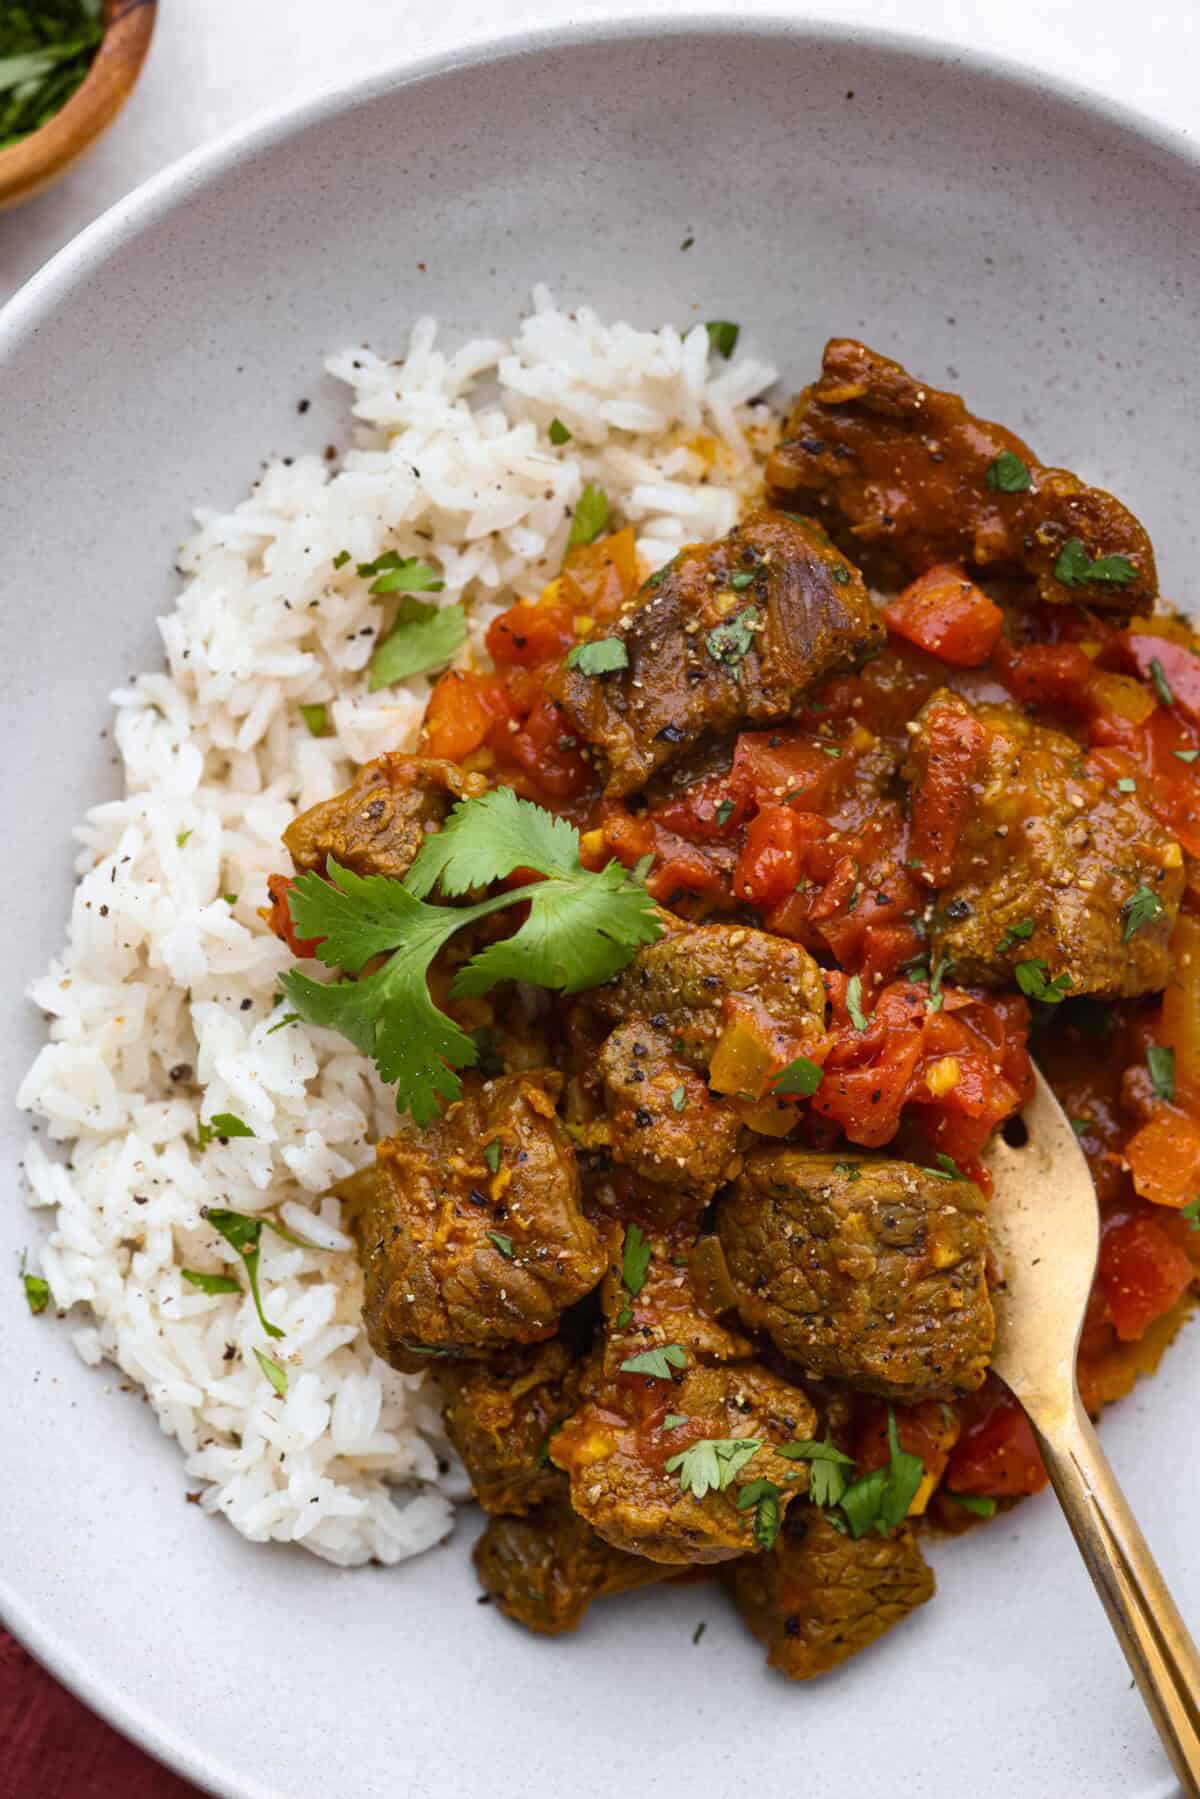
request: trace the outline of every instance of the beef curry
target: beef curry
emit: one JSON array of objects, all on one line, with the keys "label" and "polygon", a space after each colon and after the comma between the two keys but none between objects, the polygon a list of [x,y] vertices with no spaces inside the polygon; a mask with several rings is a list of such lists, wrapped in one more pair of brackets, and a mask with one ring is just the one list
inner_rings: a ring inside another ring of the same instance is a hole
[{"label": "beef curry", "polygon": [[314,953],[291,915],[295,876],[335,867],[400,882],[455,809],[503,786],[574,825],[585,868],[627,867],[657,907],[652,930],[612,977],[562,998],[510,981],[464,995],[439,954],[430,987],[479,1052],[459,1094],[421,1127],[409,1120],[342,1189],[360,1248],[370,1343],[395,1367],[435,1371],[447,1427],[489,1520],[474,1556],[485,1593],[512,1618],[550,1635],[575,1628],[593,1599],[709,1567],[784,1673],[803,1679],[840,1664],[933,1594],[920,1530],[959,1531],[1045,1483],[1029,1424],[987,1369],[994,1336],[984,1146],[1029,1097],[1033,1050],[1070,1115],[1096,1178],[1104,1236],[1079,1369],[1093,1413],[1151,1365],[1181,1318],[1200,1260],[1200,659],[1189,627],[1161,606],[1147,533],[1125,508],[861,344],[834,340],[766,463],[762,497],[724,541],[693,545],[643,580],[630,528],[571,548],[558,580],[495,618],[486,637],[492,668],[454,668],[433,686],[418,755],[387,754],[286,833],[296,875],[273,877],[271,921],[300,958]]}]

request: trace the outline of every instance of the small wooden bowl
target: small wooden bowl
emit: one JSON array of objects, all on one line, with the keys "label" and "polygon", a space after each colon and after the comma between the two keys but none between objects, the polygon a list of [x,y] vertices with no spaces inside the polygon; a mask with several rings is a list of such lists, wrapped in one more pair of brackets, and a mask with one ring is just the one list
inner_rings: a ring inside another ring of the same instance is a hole
[{"label": "small wooden bowl", "polygon": [[0,210],[18,204],[54,182],[99,139],[120,111],[137,81],[153,32],[158,0],[104,0],[105,34],[82,84],[66,104],[35,132],[0,153]]}]

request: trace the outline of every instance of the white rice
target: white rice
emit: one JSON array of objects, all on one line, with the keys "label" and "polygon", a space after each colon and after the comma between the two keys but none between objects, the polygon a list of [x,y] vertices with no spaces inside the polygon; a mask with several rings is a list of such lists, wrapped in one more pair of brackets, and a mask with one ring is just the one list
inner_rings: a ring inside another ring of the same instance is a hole
[{"label": "white rice", "polygon": [[[413,746],[430,685],[424,678],[369,696],[363,673],[387,613],[353,569],[390,548],[436,562],[445,575],[444,602],[465,601],[473,622],[468,661],[497,609],[538,591],[560,566],[574,503],[588,480],[607,491],[614,522],[633,524],[647,573],[685,542],[726,533],[759,475],[756,457],[774,429],[770,413],[747,407],[775,378],[770,366],[711,353],[704,328],[648,332],[557,309],[541,288],[515,338],[439,350],[434,320],[417,322],[402,360],[349,350],[327,364],[353,391],[354,441],[335,464],[314,455],[272,464],[233,513],[204,513],[179,558],[184,581],[174,611],[159,621],[167,662],[113,695],[126,797],[94,807],[77,833],[82,849],[66,946],[30,994],[50,1020],[49,1039],[21,1086],[17,1103],[41,1116],[70,1159],[54,1160],[32,1140],[26,1163],[33,1204],[50,1209],[49,1232],[34,1258],[85,1362],[111,1361],[145,1391],[207,1508],[256,1541],[293,1541],[337,1563],[394,1562],[444,1538],[465,1485],[440,1433],[436,1394],[373,1356],[361,1327],[358,1266],[327,1186],[370,1160],[373,1140],[394,1127],[394,1105],[366,1062],[339,1037],[282,1020],[276,981],[291,957],[257,917],[268,874],[288,866],[278,838],[296,812],[340,790],[362,760]],[[206,1295],[181,1277],[183,1268],[240,1273],[238,1258],[200,1214],[207,1203],[275,1216],[321,1249],[298,1248],[265,1230],[260,1267],[264,1307],[284,1338],[266,1339],[248,1294]],[[198,1122],[220,1112],[241,1117],[255,1135],[196,1148]],[[328,702],[331,735],[314,739],[299,712],[309,702]],[[281,1400],[252,1353],[258,1346],[287,1373]],[[560,449],[546,435],[555,417],[573,434]]]}]

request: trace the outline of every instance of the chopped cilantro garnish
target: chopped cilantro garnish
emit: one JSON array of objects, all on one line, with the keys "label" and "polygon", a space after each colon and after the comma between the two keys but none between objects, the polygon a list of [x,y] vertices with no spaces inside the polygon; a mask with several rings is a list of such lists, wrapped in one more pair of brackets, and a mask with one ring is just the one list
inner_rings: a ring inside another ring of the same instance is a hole
[{"label": "chopped cilantro garnish", "polygon": [[318,739],[328,734],[328,706],[324,703],[301,704],[300,711],[305,724],[310,734]]},{"label": "chopped cilantro garnish", "polygon": [[1014,973],[1018,986],[1027,996],[1048,1004],[1056,1004],[1062,1000],[1073,985],[1073,978],[1065,970],[1052,980],[1047,980],[1048,970],[1045,961],[1039,957],[1015,963]]},{"label": "chopped cilantro garnish", "polygon": [[1072,537],[1063,546],[1055,562],[1054,575],[1063,585],[1071,587],[1083,582],[1094,581],[1108,584],[1123,585],[1137,578],[1138,570],[1128,558],[1117,553],[1092,560],[1080,539]]},{"label": "chopped cilantro garnish", "polygon": [[288,1390],[288,1377],[283,1368],[255,1345],[254,1354],[264,1375],[280,1398],[286,1398]]},{"label": "chopped cilantro garnish", "polygon": [[551,443],[556,446],[560,446],[570,441],[572,434],[562,421],[556,416],[551,422],[548,429],[548,436]]},{"label": "chopped cilantro garnish", "polygon": [[27,1304],[31,1313],[37,1315],[46,1310],[51,1296],[49,1284],[45,1279],[27,1272],[25,1264],[25,1255],[22,1254],[19,1270],[23,1285]]},{"label": "chopped cilantro garnish", "polygon": [[499,1138],[494,1138],[482,1147],[484,1159],[490,1171],[494,1174],[498,1172],[501,1155],[501,1143]]},{"label": "chopped cilantro garnish", "polygon": [[1175,703],[1173,692],[1168,682],[1159,658],[1153,657],[1150,663],[1150,671],[1153,685],[1158,698],[1165,707],[1173,707]]},{"label": "chopped cilantro garnish", "polygon": [[1117,791],[1126,794],[1135,792],[1137,787],[1136,779],[1130,777],[1122,777],[1117,780],[1116,785]]},{"label": "chopped cilantro garnish", "polygon": [[176,836],[175,840],[178,848],[183,848],[194,832],[190,829],[179,832]]},{"label": "chopped cilantro garnish", "polygon": [[1194,763],[1200,755],[1200,749],[1193,748],[1186,750],[1173,750],[1173,755],[1182,762],[1189,764]]},{"label": "chopped cilantro garnish", "polygon": [[512,1260],[514,1252],[512,1238],[497,1231],[489,1230],[486,1234],[500,1254],[507,1259]]},{"label": "chopped cilantro garnish", "polygon": [[673,1089],[670,1095],[670,1102],[674,1111],[678,1113],[684,1110],[687,1102],[686,1095],[686,1088],[681,1085]]},{"label": "chopped cilantro garnish", "polygon": [[823,1069],[805,1056],[798,1056],[786,1065],[771,1083],[770,1092],[803,1096],[809,1096],[815,1093],[823,1077]]},{"label": "chopped cilantro garnish", "polygon": [[623,670],[629,666],[629,658],[624,642],[615,636],[579,644],[571,649],[566,659],[568,667],[576,669],[585,676],[596,676]]},{"label": "chopped cilantro garnish", "polygon": [[443,666],[450,661],[465,640],[467,632],[466,617],[462,605],[437,606],[407,597],[401,603],[393,628],[378,644],[369,661],[368,687],[371,692]]},{"label": "chopped cilantro garnish", "polygon": [[997,951],[1002,952],[1014,946],[1018,943],[1028,941],[1033,934],[1035,927],[1035,921],[1030,918],[1025,918],[1010,926],[997,946]]},{"label": "chopped cilantro garnish", "polygon": [[706,636],[706,647],[710,656],[736,674],[742,661],[752,645],[760,616],[758,608],[750,604],[734,618],[713,628]]},{"label": "chopped cilantro garnish", "polygon": [[652,1255],[652,1248],[640,1227],[632,1222],[626,1229],[622,1260],[622,1277],[625,1288],[635,1298],[642,1290]]},{"label": "chopped cilantro garnish", "polygon": [[706,329],[711,347],[727,360],[732,356],[740,334],[740,326],[736,323],[726,320],[711,320],[706,322]]},{"label": "chopped cilantro garnish", "polygon": [[720,802],[715,809],[715,820],[718,827],[723,827],[732,815],[735,809],[735,804],[733,800],[726,799]]},{"label": "chopped cilantro garnish", "polygon": [[762,1447],[762,1439],[747,1437],[743,1438],[703,1439],[668,1460],[665,1464],[666,1473],[678,1472],[681,1493],[691,1492],[696,1499],[703,1499],[711,1491],[724,1491],[739,1472]]},{"label": "chopped cilantro garnish", "polygon": [[1120,909],[1124,915],[1123,941],[1127,942],[1139,929],[1162,918],[1166,913],[1160,897],[1152,890],[1142,883]]},{"label": "chopped cilantro garnish", "polygon": [[861,1166],[857,1163],[850,1161],[839,1161],[834,1163],[834,1172],[843,1175],[849,1182],[855,1182],[862,1178]]},{"label": "chopped cilantro garnish", "polygon": [[837,1449],[829,1437],[823,1442],[812,1440],[796,1440],[778,1447],[777,1454],[789,1460],[802,1460],[809,1464],[809,1496],[813,1504],[823,1508],[833,1507],[839,1504],[848,1484],[848,1477],[844,1470],[854,1471],[854,1459]]},{"label": "chopped cilantro garnish", "polygon": [[1152,1084],[1157,1097],[1166,1102],[1173,1102],[1175,1095],[1175,1055],[1172,1048],[1156,1045],[1147,1047],[1146,1058]]},{"label": "chopped cilantro garnish", "polygon": [[258,1279],[262,1231],[266,1225],[284,1236],[282,1229],[267,1218],[242,1214],[225,1208],[208,1208],[204,1214],[206,1219],[242,1258],[251,1292],[261,1325],[270,1338],[283,1338],[284,1331],[267,1320],[263,1310]]},{"label": "chopped cilantro garnish", "polygon": [[445,584],[438,569],[418,558],[403,559],[396,550],[386,552],[371,562],[357,564],[357,574],[364,579],[374,577],[369,592],[376,596],[385,596],[394,592],[441,592]]},{"label": "chopped cilantro garnish", "polygon": [[235,1277],[223,1274],[198,1271],[183,1268],[181,1272],[183,1278],[204,1293],[211,1295],[243,1291],[240,1281]]},{"label": "chopped cilantro garnish", "polygon": [[942,1151],[935,1154],[935,1166],[925,1168],[923,1172],[941,1179],[965,1179],[961,1169],[954,1159]]},{"label": "chopped cilantro garnish", "polygon": [[[442,946],[460,929],[513,904],[527,904],[528,915],[517,931],[486,946],[458,969],[452,990],[457,997],[484,995],[500,980],[514,979],[573,994],[606,981],[630,963],[640,944],[655,941],[663,932],[645,888],[615,861],[597,874],[582,868],[576,828],[500,786],[483,796],[459,802],[441,832],[427,836],[405,880],[359,875],[329,858],[324,876],[311,871],[298,877],[289,893],[289,908],[298,935],[320,940],[316,955],[354,978],[322,984],[292,969],[281,978],[288,1003],[306,1022],[339,1030],[363,1053],[373,1058],[384,1081],[397,1086],[397,1106],[423,1125],[439,1113],[438,1098],[456,1099],[462,1089],[455,1070],[477,1061],[478,1049],[470,1035],[435,1004],[427,983],[427,969]],[[545,877],[470,905],[425,903],[435,885],[448,900],[503,879],[524,868]],[[361,974],[367,962],[387,957],[372,973]]]},{"label": "chopped cilantro garnish", "polygon": [[584,488],[576,504],[568,540],[568,548],[591,544],[606,528],[609,521],[609,506],[607,496],[604,490],[588,482]]},{"label": "chopped cilantro garnish", "polygon": [[277,1022],[270,1026],[266,1034],[271,1035],[291,1024],[298,1021],[299,1015],[293,1012],[287,1012]]},{"label": "chopped cilantro garnish", "polygon": [[233,1138],[255,1138],[255,1131],[235,1115],[228,1113],[215,1113],[208,1122],[198,1121],[196,1139],[197,1147],[203,1152],[213,1140],[223,1141]]},{"label": "chopped cilantro garnish", "polygon": [[622,1331],[632,1321],[633,1313],[631,1306],[627,1302],[619,1310],[615,1318],[615,1328]]},{"label": "chopped cilantro garnish", "polygon": [[962,1494],[951,1492],[947,1489],[947,1497],[956,1504],[969,1512],[981,1517],[990,1518],[996,1514],[997,1502],[992,1496]]},{"label": "chopped cilantro garnish", "polygon": [[681,1369],[687,1365],[687,1356],[681,1345],[672,1343],[644,1351],[620,1363],[621,1372],[637,1373],[661,1379],[671,1379],[671,1368]]},{"label": "chopped cilantro garnish", "polygon": [[741,570],[736,572],[731,576],[730,585],[735,591],[742,591],[752,584],[756,574],[756,570]]},{"label": "chopped cilantro garnish", "polygon": [[847,1011],[854,1029],[860,1033],[866,1032],[868,1025],[868,1021],[862,1010],[862,989],[861,976],[855,973],[848,982],[846,992],[846,1003]]},{"label": "chopped cilantro garnish", "polygon": [[753,1537],[757,1546],[766,1552],[774,1547],[782,1523],[781,1490],[772,1480],[761,1478],[750,1482],[740,1488],[736,1503],[739,1511],[754,1509]]},{"label": "chopped cilantro garnish", "polygon": [[1187,1221],[1193,1230],[1200,1230],[1200,1198],[1190,1202],[1181,1209],[1180,1216]]},{"label": "chopped cilantro garnish", "polygon": [[351,561],[351,554],[348,550],[343,549],[334,556],[332,563],[335,570],[339,570]]},{"label": "chopped cilantro garnish", "polygon": [[672,1413],[668,1413],[664,1416],[662,1429],[667,1430],[672,1430],[687,1422],[687,1416],[683,1414]]},{"label": "chopped cilantro garnish", "polygon": [[1072,1129],[1077,1138],[1082,1139],[1091,1133],[1092,1127],[1092,1121],[1083,1117],[1073,1116],[1068,1119]]},{"label": "chopped cilantro garnish", "polygon": [[878,1469],[858,1478],[845,1490],[840,1503],[853,1537],[858,1540],[873,1528],[882,1534],[903,1523],[924,1477],[925,1471],[923,1459],[900,1448],[894,1409],[888,1406],[889,1466],[885,1469]]},{"label": "chopped cilantro garnish", "polygon": [[[840,585],[850,584],[852,578],[850,569],[845,564],[833,564],[830,569],[833,580]],[[879,653],[878,649],[871,649],[861,660],[858,666],[862,667]]]},{"label": "chopped cilantro garnish", "polygon": [[987,486],[991,489],[1007,493],[1027,492],[1031,485],[1030,471],[1021,458],[1011,451],[1001,451],[988,467],[985,478]]}]

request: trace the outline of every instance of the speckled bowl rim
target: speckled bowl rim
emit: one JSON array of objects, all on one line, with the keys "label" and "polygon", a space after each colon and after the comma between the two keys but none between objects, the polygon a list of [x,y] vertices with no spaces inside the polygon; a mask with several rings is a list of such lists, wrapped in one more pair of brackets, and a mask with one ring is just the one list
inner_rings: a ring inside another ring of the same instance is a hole
[{"label": "speckled bowl rim", "polygon": [[[622,12],[569,24],[537,23],[502,32],[474,33],[456,46],[391,63],[386,69],[268,112],[182,157],[123,197],[62,249],[0,309],[0,360],[38,329],[39,323],[76,284],[179,206],[228,173],[308,128],[348,114],[384,95],[461,70],[591,46],[645,39],[660,42],[757,38],[787,41],[788,48],[838,46],[949,70],[1038,97],[1104,125],[1132,151],[1150,150],[1177,160],[1200,178],[1200,149],[1182,132],[1084,85],[993,52],[899,30],[812,20],[775,13],[739,18],[698,12],[657,18]],[[42,1629],[35,1610],[17,1598],[0,1572],[0,1618],[30,1653],[76,1696],[151,1755],[204,1790],[217,1794],[218,1769],[206,1753],[121,1693],[119,1676],[85,1662],[69,1643]],[[244,1799],[274,1799],[272,1791],[252,1778],[239,1781]],[[1162,1799],[1176,1790],[1169,1782]]]}]

